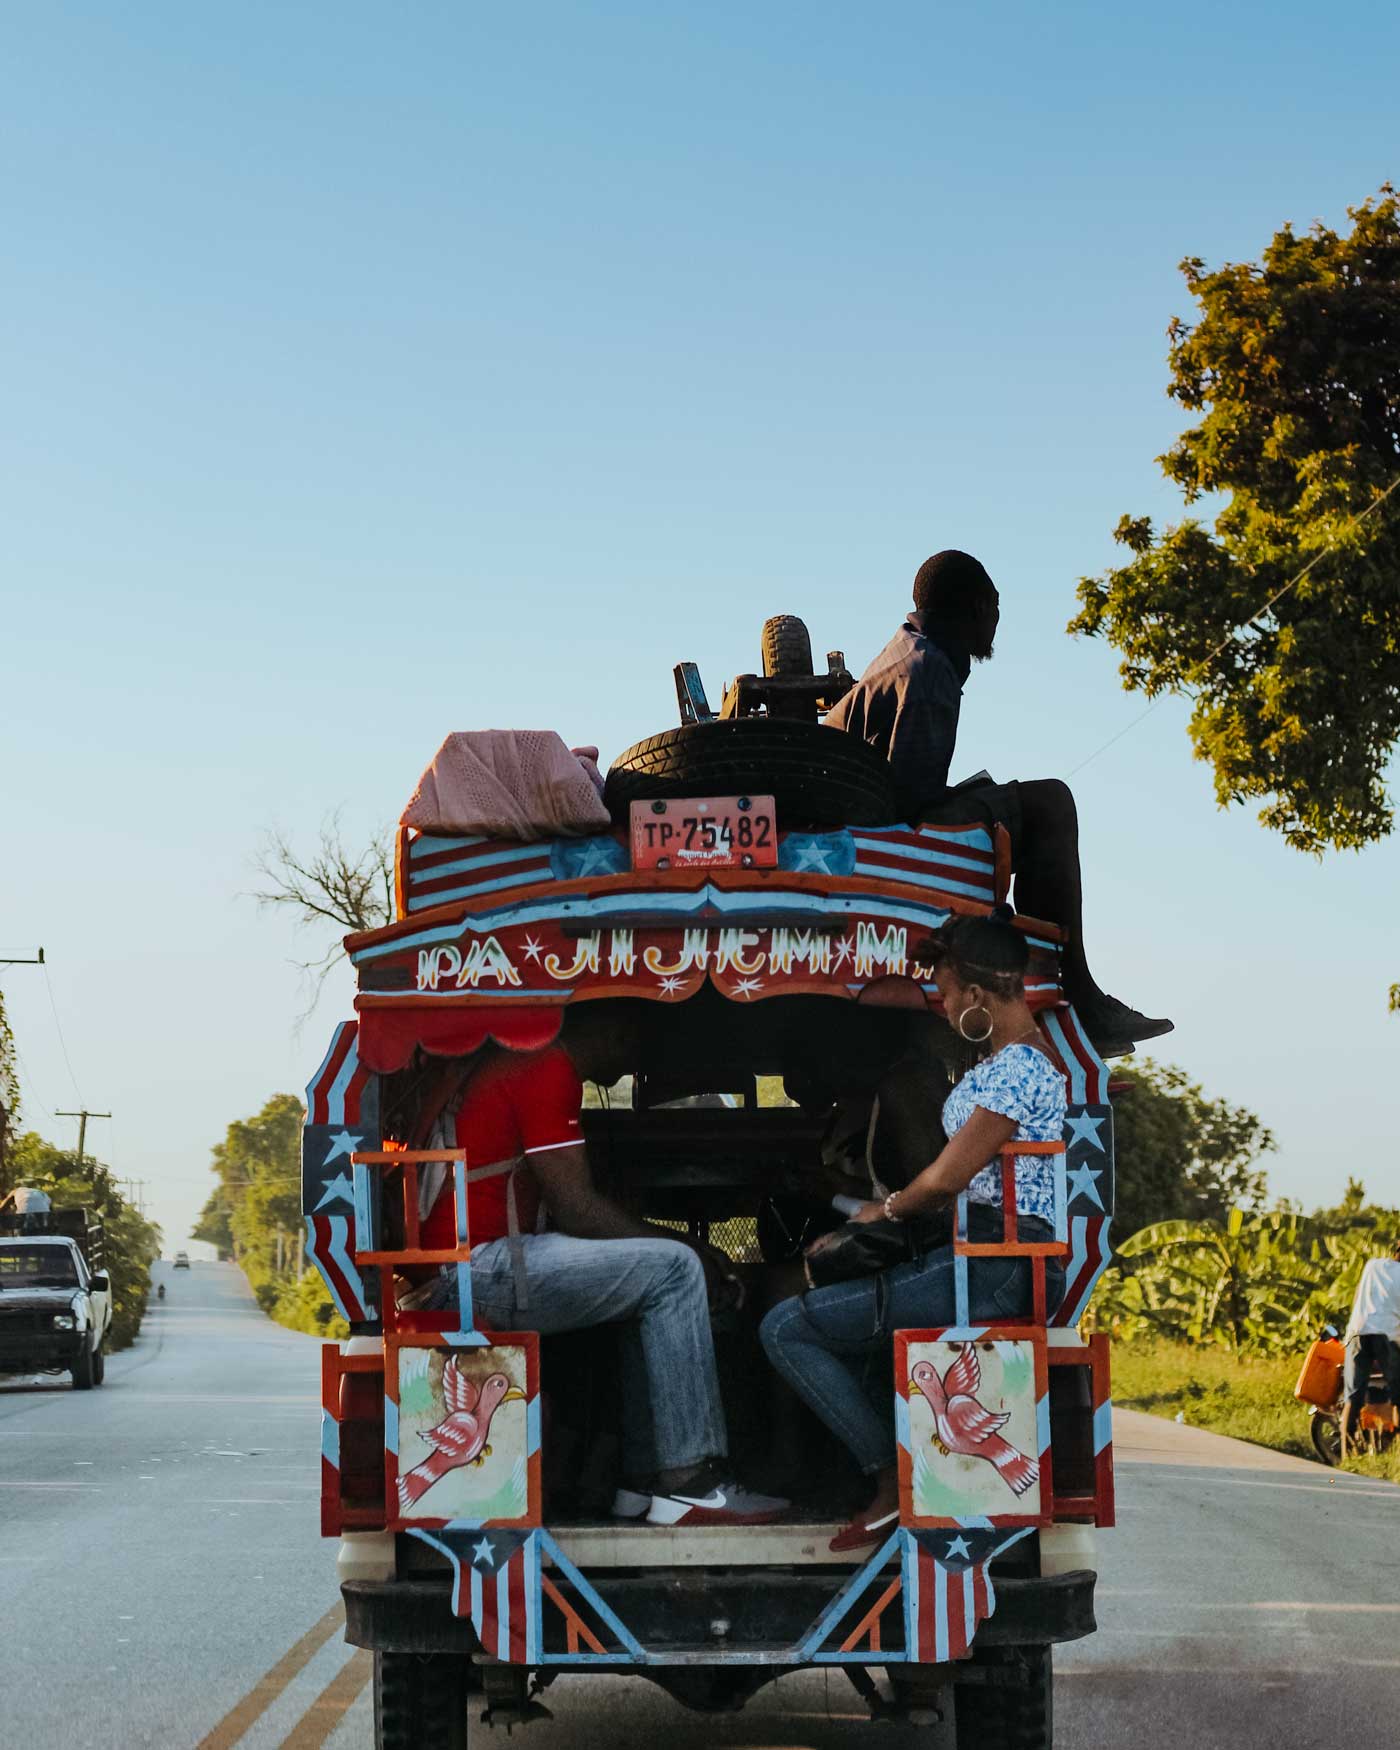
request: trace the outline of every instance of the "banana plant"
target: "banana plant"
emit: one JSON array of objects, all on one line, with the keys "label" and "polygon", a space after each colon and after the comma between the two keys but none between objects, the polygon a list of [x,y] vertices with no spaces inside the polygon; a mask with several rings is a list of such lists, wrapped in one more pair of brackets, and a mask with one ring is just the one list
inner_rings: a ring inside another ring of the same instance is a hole
[{"label": "banana plant", "polygon": [[1257,1214],[1235,1208],[1225,1220],[1179,1220],[1156,1223],[1130,1236],[1118,1249],[1123,1259],[1144,1259],[1144,1264],[1109,1285],[1106,1312],[1160,1333],[1197,1342],[1222,1341],[1235,1350],[1272,1351],[1297,1347],[1301,1325],[1318,1296],[1331,1290],[1337,1269],[1306,1218],[1289,1209]]}]

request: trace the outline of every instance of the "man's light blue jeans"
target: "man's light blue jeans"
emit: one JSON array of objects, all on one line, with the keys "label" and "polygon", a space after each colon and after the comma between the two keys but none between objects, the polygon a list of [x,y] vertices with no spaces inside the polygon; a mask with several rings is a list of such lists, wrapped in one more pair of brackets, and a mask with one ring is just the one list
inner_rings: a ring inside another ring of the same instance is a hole
[{"label": "man's light blue jeans", "polygon": [[[680,1470],[727,1454],[727,1436],[717,1377],[703,1265],[694,1249],[666,1239],[587,1239],[551,1232],[520,1237],[528,1280],[528,1307],[517,1308],[510,1244],[504,1238],[473,1248],[471,1267],[474,1319],[479,1325],[496,1331],[533,1330],[545,1335],[622,1321],[623,1474],[632,1483],[648,1479],[658,1470]],[[455,1274],[443,1277],[441,1305],[455,1299]]]}]

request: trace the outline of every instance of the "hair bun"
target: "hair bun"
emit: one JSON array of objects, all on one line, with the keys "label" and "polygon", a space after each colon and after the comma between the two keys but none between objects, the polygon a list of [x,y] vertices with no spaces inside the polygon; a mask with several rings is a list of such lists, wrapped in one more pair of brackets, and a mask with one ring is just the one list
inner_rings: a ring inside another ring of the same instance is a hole
[{"label": "hair bun", "polygon": [[999,902],[993,906],[990,915],[990,921],[1006,924],[1012,924],[1016,915],[1013,906],[1004,902]]}]

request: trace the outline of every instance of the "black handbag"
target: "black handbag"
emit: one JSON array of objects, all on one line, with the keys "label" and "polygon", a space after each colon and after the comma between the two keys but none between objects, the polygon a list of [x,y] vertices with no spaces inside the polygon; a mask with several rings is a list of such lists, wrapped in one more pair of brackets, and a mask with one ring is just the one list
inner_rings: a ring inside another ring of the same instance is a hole
[{"label": "black handbag", "polygon": [[932,1248],[952,1242],[952,1213],[910,1221],[881,1217],[868,1222],[849,1222],[834,1230],[804,1255],[804,1266],[808,1287],[816,1289],[882,1272],[898,1264],[917,1261]]}]

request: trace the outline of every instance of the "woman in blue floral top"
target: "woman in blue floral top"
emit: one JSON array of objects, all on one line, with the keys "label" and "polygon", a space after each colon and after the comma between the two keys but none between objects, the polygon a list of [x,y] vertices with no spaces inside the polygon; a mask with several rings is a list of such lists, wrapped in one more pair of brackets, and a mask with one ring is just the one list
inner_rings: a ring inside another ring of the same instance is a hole
[{"label": "woman in blue floral top", "polygon": [[[1000,906],[989,918],[952,918],[920,955],[933,961],[944,1012],[961,1037],[987,1053],[954,1087],[942,1111],[947,1142],[934,1161],[901,1190],[863,1205],[853,1220],[926,1218],[950,1209],[964,1189],[968,1195],[968,1238],[977,1242],[1002,1239],[1000,1148],[1010,1140],[1058,1141],[1063,1133],[1067,1097],[1063,1073],[1049,1055],[1024,997],[1027,944]],[[895,1329],[948,1326],[955,1322],[954,1257],[951,1242],[873,1276],[833,1284],[781,1302],[764,1319],[761,1336],[773,1365],[852,1452],[876,1487],[870,1504],[832,1543],[832,1549],[847,1549],[884,1539],[898,1517],[898,1487],[889,1367],[878,1368],[875,1401],[864,1387],[869,1359],[889,1354]],[[969,1316],[975,1325],[1028,1315],[1031,1309],[1031,1269],[1026,1259],[990,1256],[969,1259]],[[1019,1237],[1026,1242],[1053,1238],[1057,1156],[1017,1156],[1016,1191]],[[1056,1309],[1064,1292],[1064,1265],[1053,1257],[1046,1261],[1047,1305]]]}]

